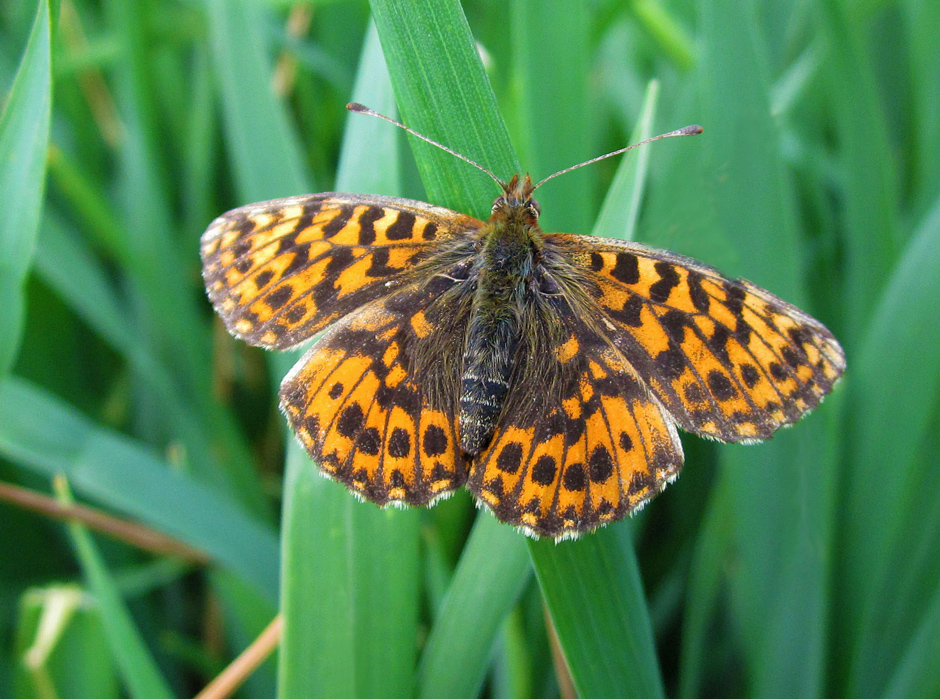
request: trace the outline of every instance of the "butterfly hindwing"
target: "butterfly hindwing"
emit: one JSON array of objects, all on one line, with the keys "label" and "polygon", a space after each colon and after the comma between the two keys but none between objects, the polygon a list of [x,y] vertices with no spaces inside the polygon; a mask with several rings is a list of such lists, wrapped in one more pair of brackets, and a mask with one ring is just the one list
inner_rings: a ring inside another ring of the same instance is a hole
[{"label": "butterfly hindwing", "polygon": [[620,518],[637,509],[677,476],[682,463],[682,451],[673,420],[646,388],[634,369],[611,343],[572,314],[565,298],[560,296],[551,301],[562,312],[530,325],[551,332],[550,323],[561,324],[548,352],[526,339],[520,353],[524,356],[543,356],[542,360],[529,364],[513,378],[511,394],[492,442],[473,467],[467,487],[501,519],[540,536],[569,537]]},{"label": "butterfly hindwing", "polygon": [[458,381],[452,365],[460,356],[461,325],[467,314],[459,312],[462,301],[460,285],[453,277],[437,276],[422,284],[413,284],[370,303],[341,320],[307,352],[281,384],[281,407],[301,443],[325,473],[362,497],[381,505],[396,501],[422,506],[454,490],[466,481],[466,466],[459,451],[456,421]]},{"label": "butterfly hindwing", "polygon": [[425,203],[381,196],[324,193],[259,203],[236,209],[216,219],[201,238],[203,273],[209,297],[231,333],[252,344],[279,349],[292,348],[356,308],[391,291],[422,260],[445,241],[483,225],[476,219]]},{"label": "butterfly hindwing", "polygon": [[840,376],[846,365],[841,347],[823,325],[800,310],[746,280],[731,280],[709,267],[688,258],[636,244],[586,236],[555,234],[546,236],[547,243],[566,251],[568,260],[579,267],[591,295],[604,312],[610,338],[646,380],[653,392],[683,428],[693,433],[731,443],[768,439],[777,428],[794,422],[818,404]]}]

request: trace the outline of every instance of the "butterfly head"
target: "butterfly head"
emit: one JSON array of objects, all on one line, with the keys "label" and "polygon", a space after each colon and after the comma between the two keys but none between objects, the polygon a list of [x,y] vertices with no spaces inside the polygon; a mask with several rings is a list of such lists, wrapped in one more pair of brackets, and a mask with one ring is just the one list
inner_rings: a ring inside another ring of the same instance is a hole
[{"label": "butterfly head", "polygon": [[536,226],[540,213],[540,207],[538,203],[532,196],[534,189],[530,176],[526,175],[522,179],[517,174],[508,182],[499,182],[504,192],[494,202],[492,209],[493,218],[516,221],[531,226]]}]

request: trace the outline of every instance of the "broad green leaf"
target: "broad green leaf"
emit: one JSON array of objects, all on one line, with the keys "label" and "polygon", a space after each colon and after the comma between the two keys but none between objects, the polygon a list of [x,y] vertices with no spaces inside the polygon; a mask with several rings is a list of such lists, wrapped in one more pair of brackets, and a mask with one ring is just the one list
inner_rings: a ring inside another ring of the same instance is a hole
[{"label": "broad green leaf", "polygon": [[132,516],[208,554],[272,600],[277,594],[277,543],[271,532],[245,515],[241,510],[181,473],[171,470],[170,466],[128,438],[95,425],[74,410],[41,390],[18,379],[9,379],[0,386],[0,454],[48,478],[63,473],[75,489],[94,500]]}]

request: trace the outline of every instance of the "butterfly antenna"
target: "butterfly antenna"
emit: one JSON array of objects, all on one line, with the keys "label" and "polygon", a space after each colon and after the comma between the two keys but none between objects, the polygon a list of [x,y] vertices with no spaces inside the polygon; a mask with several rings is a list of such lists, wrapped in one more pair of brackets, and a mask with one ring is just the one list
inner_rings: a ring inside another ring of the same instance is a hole
[{"label": "butterfly antenna", "polygon": [[351,102],[345,106],[350,111],[377,117],[393,124],[403,129],[407,132],[430,144],[435,146],[473,166],[487,174],[505,190],[506,185],[496,175],[486,168],[465,156],[432,139],[421,134],[398,121],[375,111],[359,103]]},{"label": "butterfly antenna", "polygon": [[637,147],[662,139],[671,137],[682,136],[697,135],[703,133],[703,128],[698,125],[691,125],[683,128],[659,135],[600,156],[591,159],[567,168],[550,175],[539,182],[533,187],[533,191],[550,180],[560,175],[564,174],[607,158],[615,156]]}]

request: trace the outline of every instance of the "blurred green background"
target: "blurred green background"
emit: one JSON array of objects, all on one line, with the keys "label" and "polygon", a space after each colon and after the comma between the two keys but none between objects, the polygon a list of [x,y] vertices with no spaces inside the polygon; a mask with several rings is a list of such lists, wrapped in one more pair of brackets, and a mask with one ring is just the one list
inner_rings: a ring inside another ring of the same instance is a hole
[{"label": "blurred green background", "polygon": [[[851,697],[940,697],[940,80],[940,4],[933,0],[527,0],[286,2],[255,0],[11,0],[0,5],[0,478],[0,697],[186,697],[203,687],[281,611],[284,623],[281,647],[238,691],[240,697]],[[700,122],[704,136],[667,141],[559,178],[539,191],[545,229],[626,237],[687,254],[766,287],[826,322],[847,349],[847,377],[818,411],[764,445],[725,446],[682,435],[687,457],[683,476],[638,516],[573,543],[534,542],[476,509],[465,491],[429,510],[379,510],[320,477],[291,441],[276,407],[276,385],[295,357],[253,350],[228,336],[210,310],[201,285],[198,238],[214,215],[253,201],[331,189],[409,196],[485,217],[497,191],[486,176],[373,120],[343,110],[351,98],[392,114],[507,177],[519,167],[537,178],[649,134]],[[183,551],[126,543],[24,509],[9,484],[82,503],[185,543]]]}]

